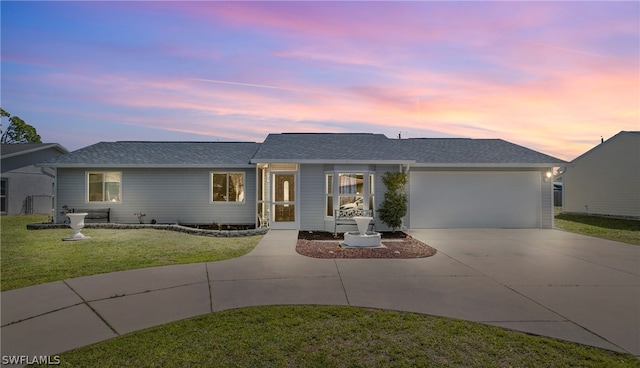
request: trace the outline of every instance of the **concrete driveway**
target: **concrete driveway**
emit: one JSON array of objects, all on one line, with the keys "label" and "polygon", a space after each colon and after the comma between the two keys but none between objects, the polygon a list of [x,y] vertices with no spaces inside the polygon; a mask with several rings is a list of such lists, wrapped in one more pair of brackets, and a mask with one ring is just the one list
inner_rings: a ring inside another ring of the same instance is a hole
[{"label": "concrete driveway", "polygon": [[289,304],[333,304],[392,309],[445,316],[485,323],[629,353],[640,356],[640,247],[553,230],[514,230],[471,229],[467,230],[412,230],[409,234],[438,249],[436,256],[419,259],[313,259],[295,253],[297,231],[271,229],[249,255],[227,261],[141,269],[69,279],[1,293],[2,355],[51,355],[141,329],[216,311],[258,305]]},{"label": "concrete driveway", "polygon": [[640,355],[640,247],[556,230],[494,229],[440,229],[409,231],[412,236],[438,249],[438,255],[425,262],[435,264],[445,261],[458,263],[466,273],[460,272],[459,277],[474,278],[474,282],[451,279],[450,284],[467,284],[463,287],[450,289],[438,296],[444,298],[458,298],[466,294],[469,298],[468,308],[484,310],[465,313],[463,304],[455,301],[456,307],[445,310],[422,310],[425,312],[478,321],[509,328]]}]

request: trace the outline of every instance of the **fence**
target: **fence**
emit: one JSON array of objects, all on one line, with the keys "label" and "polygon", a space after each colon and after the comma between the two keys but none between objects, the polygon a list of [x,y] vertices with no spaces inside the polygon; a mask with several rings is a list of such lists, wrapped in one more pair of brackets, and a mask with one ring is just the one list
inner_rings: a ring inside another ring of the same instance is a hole
[{"label": "fence", "polygon": [[553,191],[554,201],[554,206],[562,206],[562,191],[560,190],[555,190]]},{"label": "fence", "polygon": [[24,214],[53,214],[54,202],[53,200],[55,198],[51,195],[30,195],[26,197],[24,204]]}]

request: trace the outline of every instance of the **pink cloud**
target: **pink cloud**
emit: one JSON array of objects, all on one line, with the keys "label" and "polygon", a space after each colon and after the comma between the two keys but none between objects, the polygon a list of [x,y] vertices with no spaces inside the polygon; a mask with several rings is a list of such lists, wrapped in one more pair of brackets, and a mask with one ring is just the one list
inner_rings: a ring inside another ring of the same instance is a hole
[{"label": "pink cloud", "polygon": [[[208,83],[186,78],[152,78],[139,76],[58,74],[49,75],[48,83],[79,86],[65,93],[75,93],[74,100],[116,106],[123,112],[94,112],[83,108],[84,102],[74,114],[87,116],[89,120],[110,120],[134,126],[242,140],[260,140],[272,132],[295,131],[327,131],[327,125],[333,131],[351,131],[353,121],[370,124],[372,132],[387,131],[420,131],[429,130],[449,135],[480,138],[503,138],[569,160],[590,148],[584,141],[594,137],[611,136],[621,130],[638,130],[638,84],[630,70],[620,69],[614,73],[605,74],[551,75],[547,79],[515,84],[489,84],[482,78],[473,79],[468,76],[439,75],[408,70],[400,79],[408,83],[346,88],[343,95],[310,93],[307,89],[315,86],[286,89],[263,88],[244,82],[228,84]],[[131,108],[141,111],[156,111],[137,115]]]},{"label": "pink cloud", "polygon": [[[633,129],[638,120],[638,112],[631,109],[634,105],[633,85],[622,75],[617,77],[593,76],[517,86],[491,86],[466,80],[450,80],[452,85],[465,84],[469,88],[486,91],[482,96],[475,90],[466,95],[445,95],[413,101],[426,90],[408,88],[401,90],[367,88],[351,89],[352,97],[326,96],[319,97],[303,93],[296,97],[296,91],[284,91],[287,96],[248,86],[212,86],[191,81],[153,81],[142,83],[117,81],[106,89],[112,89],[107,99],[109,103],[133,107],[197,112],[200,118],[177,125],[174,117],[135,120],[124,117],[122,121],[132,124],[152,124],[156,128],[216,136],[220,134],[221,128],[216,121],[236,121],[238,126],[226,125],[223,130],[230,138],[243,139],[284,131],[326,131],[325,123],[342,124],[344,131],[350,131],[347,122],[365,122],[371,124],[372,130],[389,128],[422,130],[426,129],[459,136],[494,138],[490,131],[501,132],[499,137],[550,152],[556,152],[559,157],[569,159],[585,151],[585,144],[571,143],[578,139],[617,133],[601,125],[615,118],[616,124],[612,130]],[[598,106],[594,106],[592,89],[595,85],[604,95],[598,98]],[[626,87],[633,93],[622,98],[617,92]],[[573,131],[571,136],[560,135],[559,131]]]}]

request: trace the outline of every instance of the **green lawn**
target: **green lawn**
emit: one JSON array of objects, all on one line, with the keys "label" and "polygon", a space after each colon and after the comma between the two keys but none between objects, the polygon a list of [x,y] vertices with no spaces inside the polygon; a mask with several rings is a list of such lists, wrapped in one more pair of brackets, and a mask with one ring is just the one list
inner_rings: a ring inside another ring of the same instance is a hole
[{"label": "green lawn", "polygon": [[349,367],[640,367],[640,361],[633,356],[543,337],[534,336],[476,323],[418,314],[340,306],[265,306],[218,312],[136,332],[93,345],[70,351],[60,355],[61,367]]},{"label": "green lawn", "polygon": [[640,245],[640,221],[610,218],[571,214],[565,214],[559,213],[559,209],[556,207],[555,227],[567,231],[586,235],[600,238],[633,244]]},{"label": "green lawn", "polygon": [[26,224],[45,221],[47,216],[2,216],[0,220],[1,230],[1,287],[2,291],[76,277],[117,271],[159,266],[223,260],[238,257],[247,253],[254,248],[262,236],[255,236],[231,238],[220,238],[196,236],[170,231],[150,229],[121,230],[105,229],[84,229],[82,233],[93,238],[89,240],[69,242],[60,241],[71,234],[71,229],[33,230],[26,230]]},{"label": "green lawn", "polygon": [[[211,366],[220,367],[412,367],[416,366],[429,367],[640,367],[640,361],[633,356],[543,337],[534,336],[476,323],[417,314],[340,306],[263,306],[213,313],[136,332],[61,354],[61,366],[76,367],[117,367],[128,366],[161,367]],[[1,221],[2,291],[62,279],[105,272],[163,265],[221,260],[239,256],[253,249],[261,237],[225,238],[210,238],[150,229],[140,230],[119,230],[87,229],[83,231],[92,240],[77,242],[63,242],[59,239],[69,235],[70,230],[26,230],[26,223],[43,221],[45,217],[23,216],[4,216]]]}]

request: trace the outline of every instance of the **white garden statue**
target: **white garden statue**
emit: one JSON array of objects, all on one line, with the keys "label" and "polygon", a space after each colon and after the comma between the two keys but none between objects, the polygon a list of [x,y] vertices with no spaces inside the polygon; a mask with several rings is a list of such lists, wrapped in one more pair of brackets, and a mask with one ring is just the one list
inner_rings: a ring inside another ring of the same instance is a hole
[{"label": "white garden statue", "polygon": [[70,220],[70,227],[72,228],[73,232],[70,237],[61,240],[68,241],[72,241],[90,239],[90,237],[85,235],[81,233],[81,230],[84,226],[84,219],[89,213],[68,213],[67,216]]}]

